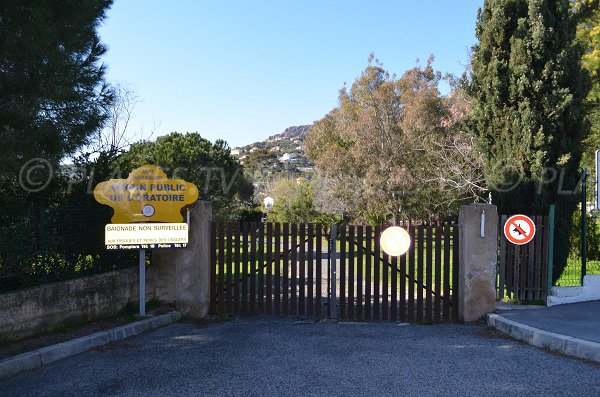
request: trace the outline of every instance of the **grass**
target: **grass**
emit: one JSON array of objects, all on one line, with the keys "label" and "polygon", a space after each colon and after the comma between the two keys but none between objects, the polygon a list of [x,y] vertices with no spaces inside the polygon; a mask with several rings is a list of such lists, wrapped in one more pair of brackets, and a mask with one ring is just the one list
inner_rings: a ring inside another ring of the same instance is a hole
[{"label": "grass", "polygon": [[[567,264],[562,273],[560,277],[554,285],[564,287],[567,286],[580,286],[581,266],[581,258],[569,258]],[[600,274],[600,261],[597,260],[593,261],[588,260],[586,264],[586,274]]]},{"label": "grass", "polygon": [[543,300],[522,300],[511,298],[505,298],[501,301],[504,303],[511,303],[517,305],[540,305],[545,306],[546,304],[547,303]]}]

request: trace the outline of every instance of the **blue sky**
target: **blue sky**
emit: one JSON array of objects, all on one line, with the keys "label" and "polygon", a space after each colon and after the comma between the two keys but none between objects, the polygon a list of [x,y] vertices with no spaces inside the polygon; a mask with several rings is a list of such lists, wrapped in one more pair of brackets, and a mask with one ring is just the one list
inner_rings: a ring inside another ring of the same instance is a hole
[{"label": "blue sky", "polygon": [[477,12],[484,0],[377,1],[357,0],[335,1],[270,1],[116,0],[98,32],[109,50],[102,60],[108,67],[107,79],[130,86],[140,99],[130,125],[130,133],[146,135],[154,129],[154,137],[174,131],[196,131],[209,140],[224,139],[233,147],[262,140],[293,125],[311,124],[337,105],[338,92],[345,82],[350,86],[367,65],[368,56],[372,51],[387,70],[398,75],[415,65],[418,58],[423,64],[431,53],[436,57],[434,67],[440,71],[461,74],[467,65],[469,49],[476,41],[474,32]]}]

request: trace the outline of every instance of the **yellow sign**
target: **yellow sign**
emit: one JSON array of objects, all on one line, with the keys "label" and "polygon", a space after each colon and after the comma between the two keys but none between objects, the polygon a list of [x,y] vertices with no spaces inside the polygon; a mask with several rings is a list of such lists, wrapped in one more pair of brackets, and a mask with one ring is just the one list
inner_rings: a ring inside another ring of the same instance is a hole
[{"label": "yellow sign", "polygon": [[126,179],[112,179],[108,181],[99,183],[94,190],[94,197],[99,203],[107,205],[113,208],[114,212],[112,219],[112,223],[159,222],[168,222],[175,223],[184,222],[180,211],[184,206],[194,203],[198,198],[198,189],[194,184],[178,179],[168,179],[165,173],[158,166],[146,165],[132,171]]}]

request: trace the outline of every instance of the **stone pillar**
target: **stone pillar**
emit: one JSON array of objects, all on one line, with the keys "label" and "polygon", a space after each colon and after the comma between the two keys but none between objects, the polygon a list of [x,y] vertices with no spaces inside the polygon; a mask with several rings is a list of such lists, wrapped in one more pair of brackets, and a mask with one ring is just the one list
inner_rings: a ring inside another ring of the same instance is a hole
[{"label": "stone pillar", "polygon": [[[459,308],[458,313],[460,321],[469,322],[476,321],[486,314],[495,310],[496,294],[496,275],[498,251],[498,216],[496,207],[488,204],[473,204],[461,207],[459,217],[460,234],[459,239]],[[484,223],[482,229],[482,218]]]},{"label": "stone pillar", "polygon": [[156,296],[159,301],[175,303],[177,309],[189,318],[203,318],[208,314],[210,301],[210,262],[212,203],[200,201],[191,206],[190,213],[189,245],[185,248],[168,250],[158,250],[153,253],[152,262],[154,270]]}]

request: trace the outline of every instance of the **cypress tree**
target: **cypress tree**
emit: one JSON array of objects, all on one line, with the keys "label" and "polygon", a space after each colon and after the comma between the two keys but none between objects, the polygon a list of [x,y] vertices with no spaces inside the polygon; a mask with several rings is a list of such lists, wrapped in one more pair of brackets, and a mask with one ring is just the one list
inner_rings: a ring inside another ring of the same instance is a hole
[{"label": "cypress tree", "polygon": [[[484,170],[486,181],[492,193],[493,200],[501,212],[547,213],[549,204],[557,203],[557,240],[561,241],[568,236],[569,223],[577,201],[577,195],[565,192],[576,188],[579,177],[578,168],[582,151],[582,140],[586,137],[587,127],[584,121],[582,102],[588,90],[587,77],[581,66],[581,49],[575,44],[576,24],[570,12],[570,0],[486,0],[479,12],[476,30],[479,43],[473,47],[470,91],[473,101],[473,109],[469,122],[470,128],[475,135],[484,158]],[[558,276],[566,261],[566,253],[557,252],[555,257],[557,268],[554,275]]]}]

